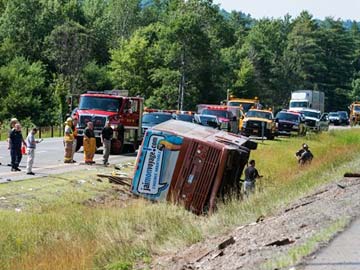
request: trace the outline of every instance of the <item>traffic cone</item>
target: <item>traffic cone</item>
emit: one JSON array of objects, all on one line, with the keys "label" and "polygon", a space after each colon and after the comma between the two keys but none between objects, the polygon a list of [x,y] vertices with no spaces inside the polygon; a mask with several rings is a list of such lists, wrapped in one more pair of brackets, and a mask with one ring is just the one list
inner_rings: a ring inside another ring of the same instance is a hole
[{"label": "traffic cone", "polygon": [[21,151],[22,155],[26,155],[26,147],[24,144],[21,149]]}]

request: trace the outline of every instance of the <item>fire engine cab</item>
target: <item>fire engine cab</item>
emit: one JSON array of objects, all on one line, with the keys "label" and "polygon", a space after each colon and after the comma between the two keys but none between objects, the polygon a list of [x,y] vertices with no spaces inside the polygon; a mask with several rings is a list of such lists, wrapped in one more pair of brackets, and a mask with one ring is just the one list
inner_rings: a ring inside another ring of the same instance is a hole
[{"label": "fire engine cab", "polygon": [[141,125],[141,118],[143,111],[143,106],[144,100],[140,97],[127,97],[127,91],[117,90],[110,90],[102,92],[90,91],[80,96],[79,105],[73,117],[77,120],[77,128],[78,132],[77,139],[77,151],[83,144],[83,134],[88,122],[93,122],[97,148],[101,146],[101,132],[107,120],[109,120],[114,132],[114,136],[112,141],[111,152],[114,154],[119,154],[124,151],[131,152],[135,151],[142,140]]}]

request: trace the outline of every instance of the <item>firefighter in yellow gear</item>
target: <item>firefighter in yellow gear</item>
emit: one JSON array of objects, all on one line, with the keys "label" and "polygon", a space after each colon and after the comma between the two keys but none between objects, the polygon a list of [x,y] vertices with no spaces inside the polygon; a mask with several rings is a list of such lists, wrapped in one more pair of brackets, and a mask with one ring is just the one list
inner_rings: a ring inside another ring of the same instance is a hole
[{"label": "firefighter in yellow gear", "polygon": [[93,128],[93,124],[92,122],[88,122],[87,125],[87,127],[84,132],[83,146],[84,150],[84,155],[85,163],[89,165],[95,163],[93,160],[95,152],[96,152],[96,143],[95,134]]},{"label": "firefighter in yellow gear", "polygon": [[72,163],[73,161],[73,147],[74,139],[73,126],[73,122],[72,118],[68,117],[65,123],[64,138],[64,163]]}]

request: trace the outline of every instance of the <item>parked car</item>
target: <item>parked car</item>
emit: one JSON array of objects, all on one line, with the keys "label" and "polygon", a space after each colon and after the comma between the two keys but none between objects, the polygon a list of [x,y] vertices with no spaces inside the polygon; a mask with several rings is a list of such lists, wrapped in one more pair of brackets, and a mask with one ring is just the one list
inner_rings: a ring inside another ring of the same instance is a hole
[{"label": "parked car", "polygon": [[196,123],[200,125],[207,126],[220,129],[221,124],[216,115],[197,114],[196,114],[194,116],[194,123]]},{"label": "parked car", "polygon": [[340,116],[338,112],[330,112],[329,115],[329,120],[330,124],[339,125],[340,123]]},{"label": "parked car", "polygon": [[305,118],[302,114],[298,112],[293,112],[284,110],[277,113],[275,120],[277,124],[277,128],[279,136],[280,135],[285,135],[289,136],[293,134],[294,135],[306,135],[307,128],[305,124]]},{"label": "parked car", "polygon": [[236,116],[229,110],[227,106],[213,105],[199,104],[198,107],[198,113],[204,115],[209,115],[216,116],[220,124],[220,128],[225,131],[237,133],[238,129]]},{"label": "parked car", "polygon": [[345,111],[338,111],[339,117],[339,124],[342,125],[348,125],[350,124],[350,120],[347,112]]},{"label": "parked car", "polygon": [[142,117],[142,130],[143,134],[145,133],[147,129],[151,128],[156,125],[172,119],[173,119],[173,117],[171,113],[163,112],[154,112],[150,113],[145,113]]},{"label": "parked car", "polygon": [[329,118],[328,113],[325,113],[321,114],[321,112],[317,110],[306,109],[301,111],[303,114],[305,118],[305,122],[308,130],[311,130],[316,132],[327,131],[329,128]]},{"label": "parked car", "polygon": [[193,122],[194,120],[194,115],[189,113],[177,113],[173,114],[173,119],[187,122]]}]

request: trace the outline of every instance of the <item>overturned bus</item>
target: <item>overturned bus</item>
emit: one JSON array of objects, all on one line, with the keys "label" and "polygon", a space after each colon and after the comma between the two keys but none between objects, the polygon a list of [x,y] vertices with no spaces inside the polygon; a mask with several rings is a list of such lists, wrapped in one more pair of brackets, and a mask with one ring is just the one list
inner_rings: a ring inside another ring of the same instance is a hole
[{"label": "overturned bus", "polygon": [[223,198],[231,193],[240,192],[240,177],[249,159],[250,151],[257,148],[257,144],[247,138],[226,132],[182,121],[170,120],[154,127],[146,132],[143,142],[139,150],[135,167],[135,172],[131,189],[134,194],[153,200],[166,200],[184,205],[185,208],[197,214],[212,212],[215,208],[217,199]]}]

